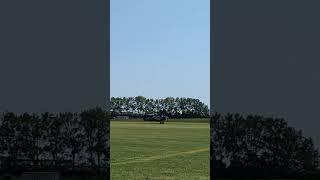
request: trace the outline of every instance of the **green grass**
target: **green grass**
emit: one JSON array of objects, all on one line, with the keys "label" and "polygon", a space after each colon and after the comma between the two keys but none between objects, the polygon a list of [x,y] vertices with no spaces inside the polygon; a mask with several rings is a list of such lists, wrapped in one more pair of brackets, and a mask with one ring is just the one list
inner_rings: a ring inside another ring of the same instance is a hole
[{"label": "green grass", "polygon": [[136,121],[126,120],[111,121],[111,176],[112,180],[133,179],[145,180],[146,179],[157,179],[161,180],[172,179],[177,180],[182,179],[205,180],[209,180],[209,127],[208,120],[202,119],[195,119],[191,120],[170,120],[164,124],[159,124],[159,122],[146,122],[135,120]]}]

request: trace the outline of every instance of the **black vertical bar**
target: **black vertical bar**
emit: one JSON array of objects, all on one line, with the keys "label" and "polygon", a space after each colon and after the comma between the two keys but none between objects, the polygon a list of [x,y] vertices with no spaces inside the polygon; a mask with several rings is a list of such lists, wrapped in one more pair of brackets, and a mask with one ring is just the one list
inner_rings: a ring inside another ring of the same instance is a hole
[{"label": "black vertical bar", "polygon": [[104,14],[104,27],[106,32],[105,33],[105,43],[106,43],[104,47],[107,49],[105,49],[106,57],[106,102],[107,120],[107,124],[108,128],[107,132],[108,146],[107,144],[108,150],[107,148],[108,153],[108,157],[107,157],[109,162],[106,176],[108,176],[104,179],[110,180],[111,172],[111,167],[110,169],[111,164],[110,149],[110,0],[103,0],[105,4],[104,7],[105,7]]},{"label": "black vertical bar", "polygon": [[105,0],[106,6],[105,4],[106,9],[105,11],[105,15],[106,21],[105,19],[106,39],[106,68],[107,82],[106,95],[107,100],[106,104],[107,110],[110,110],[110,0]]},{"label": "black vertical bar", "polygon": [[217,4],[217,0],[210,0],[210,179],[213,180],[215,179],[213,169],[214,169],[213,156],[215,155],[213,145],[211,140],[213,135],[212,130],[213,130],[212,115],[214,111],[214,87],[215,67],[214,65],[216,61],[216,29],[217,31],[216,22],[217,13],[216,9]]}]

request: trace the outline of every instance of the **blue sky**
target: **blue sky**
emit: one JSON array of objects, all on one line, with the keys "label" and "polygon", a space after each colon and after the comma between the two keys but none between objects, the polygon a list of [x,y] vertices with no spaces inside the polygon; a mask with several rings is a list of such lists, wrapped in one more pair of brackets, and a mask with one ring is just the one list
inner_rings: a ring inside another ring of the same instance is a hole
[{"label": "blue sky", "polygon": [[197,98],[209,105],[210,89],[210,51],[209,0],[111,0],[111,96],[119,97],[128,96],[136,96],[141,95],[150,98],[177,97],[186,97]]}]

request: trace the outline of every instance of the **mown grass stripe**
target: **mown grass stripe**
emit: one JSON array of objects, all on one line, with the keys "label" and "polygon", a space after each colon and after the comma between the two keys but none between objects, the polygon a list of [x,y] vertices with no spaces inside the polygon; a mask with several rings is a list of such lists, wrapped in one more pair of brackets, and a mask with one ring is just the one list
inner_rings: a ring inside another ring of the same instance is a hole
[{"label": "mown grass stripe", "polygon": [[209,151],[209,148],[201,148],[203,149],[199,149],[190,151],[181,152],[172,154],[164,155],[153,156],[145,158],[140,159],[138,160],[134,160],[130,161],[122,162],[111,163],[111,167],[113,165],[121,165],[134,163],[138,163],[150,161],[164,159],[164,158],[168,158],[178,156],[191,154],[203,152]]}]

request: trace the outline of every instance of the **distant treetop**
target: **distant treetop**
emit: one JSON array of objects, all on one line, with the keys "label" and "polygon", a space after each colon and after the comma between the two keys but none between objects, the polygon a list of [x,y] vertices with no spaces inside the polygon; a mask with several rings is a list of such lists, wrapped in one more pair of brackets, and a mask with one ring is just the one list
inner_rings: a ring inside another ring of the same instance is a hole
[{"label": "distant treetop", "polygon": [[142,114],[161,113],[172,118],[198,118],[209,117],[209,109],[207,105],[206,105],[198,99],[190,98],[179,97],[173,98],[175,97],[169,97],[161,99],[156,99],[148,98],[141,96],[135,97],[111,97],[111,113],[115,115],[124,114]]}]

